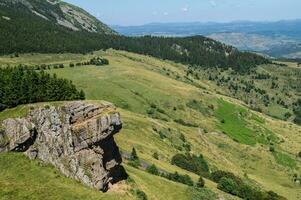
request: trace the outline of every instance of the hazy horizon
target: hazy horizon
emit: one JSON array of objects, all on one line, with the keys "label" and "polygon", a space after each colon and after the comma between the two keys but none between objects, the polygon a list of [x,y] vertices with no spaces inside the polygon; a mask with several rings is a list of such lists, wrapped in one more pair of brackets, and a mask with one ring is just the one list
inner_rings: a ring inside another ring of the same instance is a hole
[{"label": "hazy horizon", "polygon": [[283,0],[247,0],[243,1],[235,0],[202,0],[198,1],[192,0],[167,0],[163,2],[158,0],[149,1],[143,0],[118,0],[104,1],[92,0],[88,1],[76,0],[64,0],[86,10],[99,19],[107,24],[122,26],[130,26],[143,25],[153,23],[187,23],[200,22],[204,23],[209,22],[226,23],[236,21],[253,21],[257,22],[301,19],[301,14],[299,10],[301,6],[301,1],[295,0],[288,0],[284,2]]},{"label": "hazy horizon", "polygon": [[131,25],[127,25],[111,24],[107,24],[111,26],[116,26],[116,27],[120,26],[120,27],[124,26],[125,27],[136,26],[140,26],[156,24],[197,24],[199,23],[204,24],[208,24],[212,23],[217,24],[239,23],[243,22],[254,23],[274,23],[284,21],[301,21],[301,16],[300,18],[290,19],[269,20],[263,20],[261,21],[257,20],[251,21],[253,20],[242,20],[224,21],[225,22],[219,21],[221,22],[215,21],[192,21],[182,22],[178,21],[164,22],[156,22],[156,21],[148,23],[143,24]]}]

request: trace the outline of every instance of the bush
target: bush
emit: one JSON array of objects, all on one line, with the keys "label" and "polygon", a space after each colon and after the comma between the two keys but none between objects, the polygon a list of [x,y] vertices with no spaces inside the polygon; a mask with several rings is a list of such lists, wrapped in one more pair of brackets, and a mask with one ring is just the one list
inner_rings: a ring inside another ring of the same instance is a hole
[{"label": "bush", "polygon": [[213,192],[210,190],[206,188],[197,188],[195,187],[191,189],[191,192],[192,196],[191,200],[215,200],[217,199],[217,195]]},{"label": "bush", "polygon": [[159,156],[157,152],[156,151],[153,155],[153,159],[154,158],[157,160],[159,160]]},{"label": "bush", "polygon": [[157,168],[153,163],[152,165],[147,168],[146,171],[151,174],[155,175],[159,175],[159,172]]},{"label": "bush", "polygon": [[216,171],[212,173],[211,172],[210,179],[213,181],[217,183],[219,182],[221,178],[226,177],[224,178],[229,178],[235,180],[237,182],[242,183],[242,180],[238,177],[236,177],[233,173],[220,170]]},{"label": "bush", "polygon": [[230,194],[235,195],[243,199],[252,200],[281,200],[286,199],[273,192],[263,192],[245,183],[238,177],[237,177],[233,174],[228,172],[218,171],[219,172],[215,172],[214,177],[215,181],[218,180],[218,189],[219,189]]},{"label": "bush", "polygon": [[146,194],[144,194],[146,193],[141,190],[137,189],[136,191],[136,195],[139,200],[147,200],[148,199]]},{"label": "bush", "polygon": [[109,64],[109,60],[102,58],[99,57],[95,57],[93,58],[89,61],[84,64],[87,65],[89,64],[98,66],[107,65]]},{"label": "bush", "polygon": [[139,157],[138,156],[135,148],[132,148],[132,151],[130,156],[130,160],[135,161],[135,160],[139,160]]},{"label": "bush", "polygon": [[191,177],[186,174],[185,175],[181,175],[176,172],[174,174],[170,174],[169,177],[169,179],[177,182],[185,184],[191,186],[193,186],[193,182],[191,178]]},{"label": "bush", "polygon": [[187,154],[188,155],[178,154],[177,154],[172,157],[171,164],[175,165],[181,168],[191,172],[195,173],[199,175],[207,175],[209,172],[209,167],[206,161],[201,154],[199,156]]},{"label": "bush", "polygon": [[178,119],[174,120],[175,122],[184,126],[194,127],[198,127],[198,125],[190,122],[185,121],[182,119]]},{"label": "bush", "polygon": [[203,178],[201,177],[199,177],[199,179],[197,183],[196,184],[197,187],[199,188],[203,188],[205,186],[205,182]]},{"label": "bush", "polygon": [[131,160],[128,162],[128,166],[129,165],[135,168],[139,168],[140,166],[140,161],[138,160]]},{"label": "bush", "polygon": [[267,191],[269,192],[265,192],[264,195],[264,200],[285,200],[287,199],[283,197],[272,191]]},{"label": "bush", "polygon": [[239,192],[239,186],[234,180],[230,178],[223,177],[219,180],[217,188],[225,192],[238,196]]},{"label": "bush", "polygon": [[173,173],[166,173],[168,174],[162,173],[161,176],[175,182],[178,182],[189,186],[193,186],[193,182],[190,176],[186,175],[187,174],[183,175],[182,175],[177,172]]},{"label": "bush", "polygon": [[180,134],[180,139],[184,142],[186,142],[186,139],[183,133]]}]

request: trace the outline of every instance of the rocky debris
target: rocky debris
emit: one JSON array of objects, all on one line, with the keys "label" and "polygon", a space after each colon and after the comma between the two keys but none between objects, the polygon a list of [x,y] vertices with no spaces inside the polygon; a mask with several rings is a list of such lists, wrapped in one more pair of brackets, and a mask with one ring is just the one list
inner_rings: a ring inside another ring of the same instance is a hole
[{"label": "rocky debris", "polygon": [[104,191],[108,189],[110,185],[126,178],[126,174],[124,169],[121,165],[122,159],[113,137],[122,127],[120,116],[113,105],[108,103],[95,104],[91,104],[83,102],[72,102],[58,107],[48,106],[32,108],[27,117],[18,119],[8,119],[3,122],[2,127],[2,132],[0,129],[0,152],[15,151],[24,152],[30,159],[38,159],[51,164],[57,168],[64,174],[69,177],[76,179],[89,186]]}]

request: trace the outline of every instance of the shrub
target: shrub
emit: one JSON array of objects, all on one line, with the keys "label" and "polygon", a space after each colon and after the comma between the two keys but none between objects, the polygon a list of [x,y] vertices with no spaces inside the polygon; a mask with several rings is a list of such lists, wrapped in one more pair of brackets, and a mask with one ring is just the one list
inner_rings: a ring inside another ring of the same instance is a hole
[{"label": "shrub", "polygon": [[186,142],[186,139],[183,133],[180,134],[180,139],[184,142]]},{"label": "shrub", "polygon": [[196,184],[197,187],[199,188],[203,188],[205,186],[205,182],[203,178],[201,177],[199,177],[199,179],[197,183]]},{"label": "shrub", "polygon": [[135,161],[135,160],[139,160],[139,157],[138,156],[135,148],[132,148],[132,151],[130,156],[130,160]]},{"label": "shrub", "polygon": [[183,147],[187,152],[190,152],[191,150],[191,145],[187,143],[185,143],[184,142]]},{"label": "shrub", "polygon": [[75,66],[74,63],[70,63],[69,66],[69,67],[73,68]]},{"label": "shrub", "polygon": [[208,174],[209,172],[209,167],[206,161],[201,154],[199,156],[187,154],[188,155],[178,154],[177,154],[172,157],[171,164],[175,165],[181,168],[186,170],[197,174],[200,175]]},{"label": "shrub", "polygon": [[213,178],[215,182],[216,181],[218,180],[218,189],[222,190],[223,191],[239,197],[243,199],[252,200],[281,200],[286,199],[273,192],[263,192],[247,184],[240,179],[240,178],[229,172],[220,171],[216,171],[212,176],[212,180]]},{"label": "shrub", "polygon": [[152,165],[147,168],[146,171],[151,174],[155,175],[159,175],[159,172],[157,168],[153,163]]},{"label": "shrub", "polygon": [[274,146],[270,146],[269,149],[270,152],[275,152],[275,147]]},{"label": "shrub", "polygon": [[219,170],[217,171],[216,171],[212,173],[211,172],[210,179],[213,181],[217,183],[221,180],[220,179],[224,177],[232,179],[236,181],[237,182],[241,183],[243,181],[238,177],[236,177],[233,173],[220,170]]},{"label": "shrub", "polygon": [[139,200],[147,200],[148,199],[146,194],[144,194],[146,193],[141,190],[137,189],[136,191],[136,195]]},{"label": "shrub", "polygon": [[181,183],[189,186],[193,186],[193,182],[190,176],[186,175],[182,175],[177,172],[173,173],[163,173],[159,174],[162,175],[160,176],[166,178],[172,181]]},{"label": "shrub", "polygon": [[300,159],[301,157],[301,150],[297,155]]},{"label": "shrub", "polygon": [[157,160],[159,160],[159,156],[157,152],[156,151],[153,155],[153,159],[154,158]]},{"label": "shrub", "polygon": [[239,193],[239,186],[234,180],[230,178],[223,177],[219,180],[217,188],[223,191],[237,196]]},{"label": "shrub", "polygon": [[264,198],[262,199],[267,200],[285,200],[287,199],[283,197],[272,191],[269,191],[264,193]]},{"label": "shrub", "polygon": [[174,120],[175,122],[184,126],[194,127],[198,127],[198,125],[190,122],[185,121],[182,119],[178,119]]},{"label": "shrub", "polygon": [[195,187],[191,189],[191,192],[192,196],[191,200],[215,200],[217,199],[217,195],[213,192],[210,190],[206,188],[197,188]]},{"label": "shrub", "polygon": [[131,160],[128,162],[128,166],[129,165],[135,168],[139,168],[140,166],[140,161],[138,160]]}]

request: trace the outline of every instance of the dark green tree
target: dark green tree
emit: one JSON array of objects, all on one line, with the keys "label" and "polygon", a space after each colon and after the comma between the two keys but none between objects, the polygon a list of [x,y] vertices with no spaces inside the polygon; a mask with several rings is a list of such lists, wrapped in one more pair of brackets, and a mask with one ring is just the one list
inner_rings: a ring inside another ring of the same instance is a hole
[{"label": "dark green tree", "polygon": [[159,172],[157,168],[157,167],[153,164],[146,169],[146,170],[149,174],[150,173],[154,175],[159,175]]},{"label": "dark green tree", "polygon": [[199,179],[197,183],[196,184],[197,187],[199,188],[203,188],[205,186],[205,182],[203,178],[201,177],[199,177]]}]

